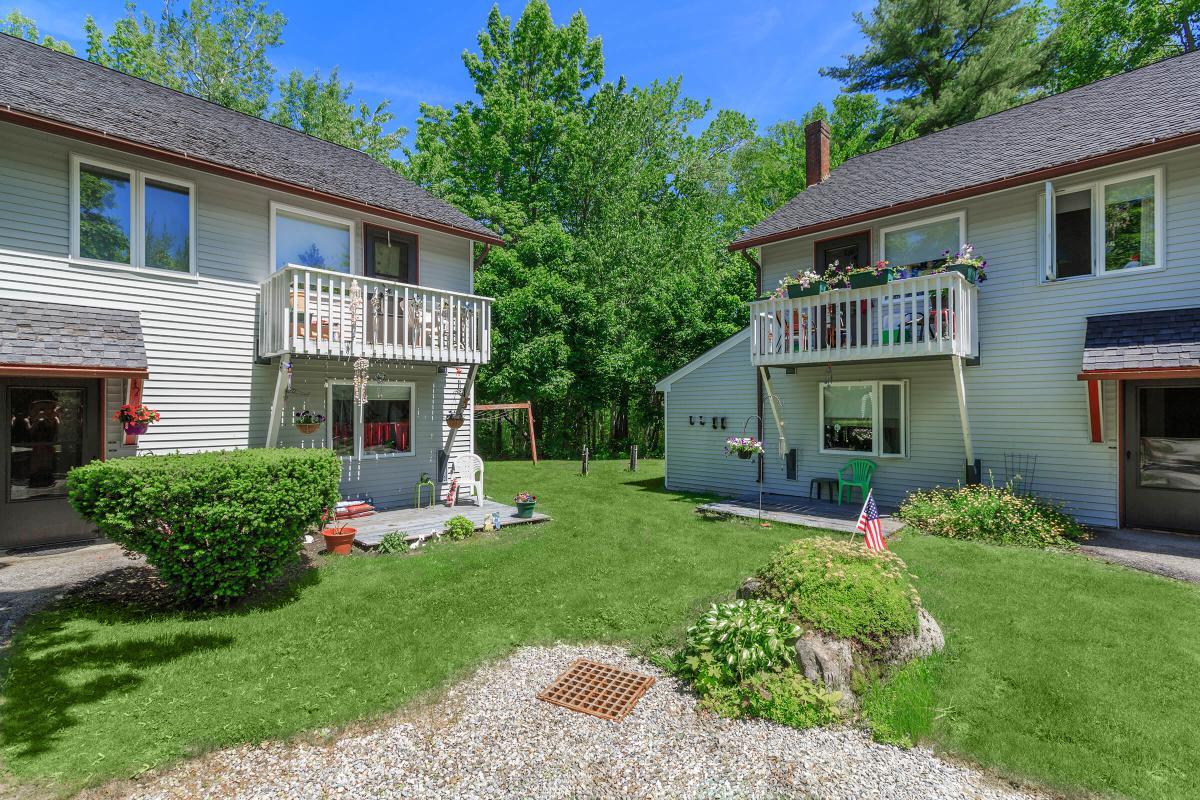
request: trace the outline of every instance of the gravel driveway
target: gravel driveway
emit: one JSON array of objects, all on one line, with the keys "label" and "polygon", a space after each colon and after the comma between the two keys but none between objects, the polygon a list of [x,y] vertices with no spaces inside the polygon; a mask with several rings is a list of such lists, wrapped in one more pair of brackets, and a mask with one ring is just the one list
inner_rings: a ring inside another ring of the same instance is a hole
[{"label": "gravel driveway", "polygon": [[[431,707],[385,720],[368,732],[350,732],[331,742],[268,743],[222,751],[136,783],[115,784],[85,796],[151,798],[732,798],[967,799],[1032,798],[971,770],[946,763],[924,749],[904,750],[873,743],[862,733],[849,728],[801,731],[761,721],[733,721],[696,713],[694,699],[674,680],[614,647],[558,647],[522,649],[505,661],[483,668]],[[658,680],[627,719],[614,724],[539,702],[534,696],[579,656],[655,675]]]}]

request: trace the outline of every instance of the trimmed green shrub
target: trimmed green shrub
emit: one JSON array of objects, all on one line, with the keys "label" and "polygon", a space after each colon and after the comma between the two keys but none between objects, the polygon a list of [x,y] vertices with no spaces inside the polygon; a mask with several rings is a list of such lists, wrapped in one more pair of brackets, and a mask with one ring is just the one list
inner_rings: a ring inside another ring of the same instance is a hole
[{"label": "trimmed green shrub", "polygon": [[403,534],[397,531],[392,531],[383,536],[377,548],[377,552],[381,554],[392,554],[406,552],[410,549],[409,545]]},{"label": "trimmed green shrub", "polygon": [[1034,547],[1069,547],[1089,537],[1086,528],[1056,505],[1034,496],[1016,494],[1008,487],[972,485],[958,488],[941,488],[912,492],[897,512],[902,520],[926,533],[951,538],[986,542],[994,544]]},{"label": "trimmed green shrub", "polygon": [[876,552],[868,550],[860,543],[823,537],[796,540],[783,546],[757,576],[760,586],[755,594],[787,608],[792,621],[840,637],[852,639],[867,647],[879,647],[893,637],[916,631],[919,600],[902,559],[888,551]]},{"label": "trimmed green shrub", "polygon": [[715,713],[731,718],[758,717],[798,728],[805,728],[836,723],[842,718],[838,703],[841,698],[841,692],[828,692],[821,686],[807,679],[795,668],[779,672],[758,674],[735,686],[715,686],[702,698],[700,706]]},{"label": "trimmed green shrub", "polygon": [[298,557],[305,533],[320,523],[324,511],[337,503],[341,466],[334,452],[320,449],[257,449],[153,456],[98,461],[72,470],[68,476],[69,499],[76,510],[106,536],[131,551],[141,553],[184,600],[218,602],[239,598],[279,576],[287,564]]},{"label": "trimmed green shrub", "polygon": [[693,683],[702,695],[713,687],[735,685],[760,672],[779,670],[793,664],[794,654],[787,641],[800,636],[800,629],[789,622],[787,612],[780,605],[757,600],[739,600],[732,603],[713,605],[700,621],[688,629],[686,645],[677,656],[679,673]]},{"label": "trimmed green shrub", "polygon": [[475,524],[467,517],[460,515],[456,515],[447,521],[445,527],[444,536],[451,540],[459,540],[469,538],[474,534],[475,528]]}]

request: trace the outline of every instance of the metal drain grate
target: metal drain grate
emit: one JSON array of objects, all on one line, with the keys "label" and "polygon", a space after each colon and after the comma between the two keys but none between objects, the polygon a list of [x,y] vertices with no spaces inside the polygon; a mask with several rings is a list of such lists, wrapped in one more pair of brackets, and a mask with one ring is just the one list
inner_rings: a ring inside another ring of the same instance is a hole
[{"label": "metal drain grate", "polygon": [[538,695],[538,699],[575,711],[618,722],[629,713],[644,694],[655,683],[655,678],[642,675],[585,659],[578,659],[549,686]]}]

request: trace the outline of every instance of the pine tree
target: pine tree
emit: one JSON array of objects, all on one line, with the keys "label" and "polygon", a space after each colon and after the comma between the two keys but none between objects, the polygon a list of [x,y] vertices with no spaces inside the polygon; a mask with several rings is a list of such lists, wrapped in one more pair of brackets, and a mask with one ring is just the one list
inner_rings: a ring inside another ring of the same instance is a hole
[{"label": "pine tree", "polygon": [[864,53],[846,56],[845,65],[823,68],[821,74],[841,81],[846,92],[876,91],[900,94],[887,109],[897,130],[910,127],[919,135],[970,120],[1016,105],[1029,97],[1044,82],[1047,45],[1037,35],[1046,14],[1041,5],[1028,5],[1016,0],[879,0],[869,18],[857,11],[853,16],[869,43]]}]

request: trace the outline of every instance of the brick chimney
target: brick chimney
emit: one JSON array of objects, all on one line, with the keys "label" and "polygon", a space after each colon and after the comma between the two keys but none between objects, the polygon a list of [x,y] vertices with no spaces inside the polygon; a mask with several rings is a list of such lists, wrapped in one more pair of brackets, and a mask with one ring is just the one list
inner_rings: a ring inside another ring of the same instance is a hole
[{"label": "brick chimney", "polygon": [[814,121],[805,126],[806,182],[806,187],[810,187],[825,180],[830,174],[830,148],[831,132],[827,123],[823,119]]}]

